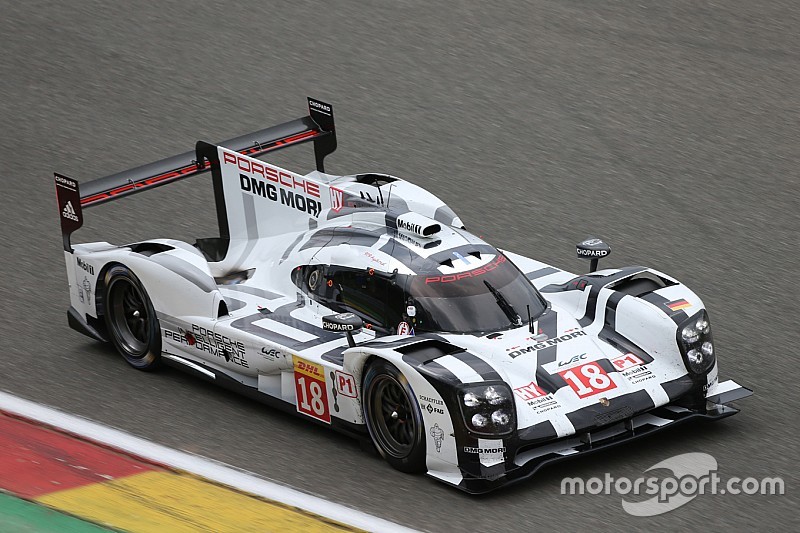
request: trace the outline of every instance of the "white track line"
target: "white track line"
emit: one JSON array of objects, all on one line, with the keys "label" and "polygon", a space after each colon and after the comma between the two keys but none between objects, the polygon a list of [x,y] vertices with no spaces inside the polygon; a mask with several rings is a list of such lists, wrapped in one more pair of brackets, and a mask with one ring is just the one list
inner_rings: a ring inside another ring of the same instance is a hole
[{"label": "white track line", "polygon": [[370,531],[389,532],[412,532],[413,530],[351,508],[316,497],[206,458],[172,449],[80,417],[76,416],[0,391],[0,410],[56,428],[104,445],[124,451],[134,456],[196,475],[232,488],[320,515],[348,525]]}]

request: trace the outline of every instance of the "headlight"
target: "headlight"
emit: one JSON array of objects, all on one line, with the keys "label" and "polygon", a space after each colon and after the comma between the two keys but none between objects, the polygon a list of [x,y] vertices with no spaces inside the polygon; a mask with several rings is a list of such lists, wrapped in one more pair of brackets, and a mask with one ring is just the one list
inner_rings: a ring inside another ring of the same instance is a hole
[{"label": "headlight", "polygon": [[480,400],[476,394],[467,391],[463,398],[463,402],[465,406],[470,407],[476,407],[480,405]]},{"label": "headlight", "polygon": [[489,421],[484,415],[480,414],[476,414],[472,416],[471,422],[473,426],[480,429],[484,428],[488,425]]},{"label": "headlight", "polygon": [[494,424],[500,426],[505,426],[509,424],[511,417],[509,413],[503,410],[499,410],[492,413],[491,419]]},{"label": "headlight", "polygon": [[701,352],[705,355],[712,358],[714,351],[712,342],[708,341],[705,341],[701,346]]},{"label": "headlight", "polygon": [[683,329],[681,335],[685,343],[695,343],[699,338],[699,332],[694,327],[690,325]]},{"label": "headlight", "polygon": [[516,425],[513,394],[507,384],[498,382],[494,383],[483,382],[463,386],[459,392],[459,402],[464,421],[467,427],[472,433],[489,436],[505,435],[513,431]]},{"label": "headlight", "polygon": [[694,366],[702,366],[703,360],[703,354],[696,349],[692,349],[687,353],[687,357],[690,363]]},{"label": "headlight", "polygon": [[504,399],[503,395],[494,388],[490,386],[486,389],[485,393],[485,397],[489,404],[494,405],[500,405],[503,403]]},{"label": "headlight", "polygon": [[703,374],[713,367],[715,361],[713,341],[710,325],[705,309],[683,322],[678,328],[677,341],[689,371],[696,374]]}]

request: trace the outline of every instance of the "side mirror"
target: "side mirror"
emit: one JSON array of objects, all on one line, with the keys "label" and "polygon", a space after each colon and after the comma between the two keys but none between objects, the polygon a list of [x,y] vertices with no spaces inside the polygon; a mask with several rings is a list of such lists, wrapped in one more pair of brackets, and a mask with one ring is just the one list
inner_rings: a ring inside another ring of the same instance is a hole
[{"label": "side mirror", "polygon": [[591,260],[589,272],[594,272],[597,270],[599,259],[610,255],[611,251],[610,246],[600,239],[598,238],[590,237],[576,245],[577,257],[583,259],[589,259]]},{"label": "side mirror", "polygon": [[345,332],[347,337],[349,346],[355,347],[355,342],[353,338],[353,333],[359,332],[363,326],[363,322],[361,318],[352,313],[341,313],[322,317],[322,329],[328,331],[341,332]]}]

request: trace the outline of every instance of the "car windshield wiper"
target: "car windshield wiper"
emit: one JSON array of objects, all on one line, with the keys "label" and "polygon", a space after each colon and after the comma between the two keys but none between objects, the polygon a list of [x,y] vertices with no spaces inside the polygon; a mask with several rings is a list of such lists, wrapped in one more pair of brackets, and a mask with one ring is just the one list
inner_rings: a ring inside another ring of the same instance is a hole
[{"label": "car windshield wiper", "polygon": [[515,325],[522,325],[522,320],[519,314],[515,311],[513,307],[503,295],[500,291],[495,288],[489,281],[483,280],[484,283],[495,298],[498,305],[514,326]]}]

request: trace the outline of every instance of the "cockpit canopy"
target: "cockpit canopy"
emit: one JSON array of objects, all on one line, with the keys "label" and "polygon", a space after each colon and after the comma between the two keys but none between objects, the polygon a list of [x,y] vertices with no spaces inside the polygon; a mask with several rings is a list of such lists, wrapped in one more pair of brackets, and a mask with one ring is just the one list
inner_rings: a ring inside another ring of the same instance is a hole
[{"label": "cockpit canopy", "polygon": [[293,276],[294,283],[312,299],[337,312],[353,312],[362,318],[368,327],[383,335],[402,333],[440,332],[482,334],[514,328],[527,323],[528,313],[535,319],[546,310],[546,302],[520,270],[499,251],[492,249],[493,253],[480,253],[472,255],[466,250],[452,250],[453,259],[444,261],[425,272],[412,275],[380,272],[370,268],[361,269],[331,265],[311,265],[298,267]]}]

